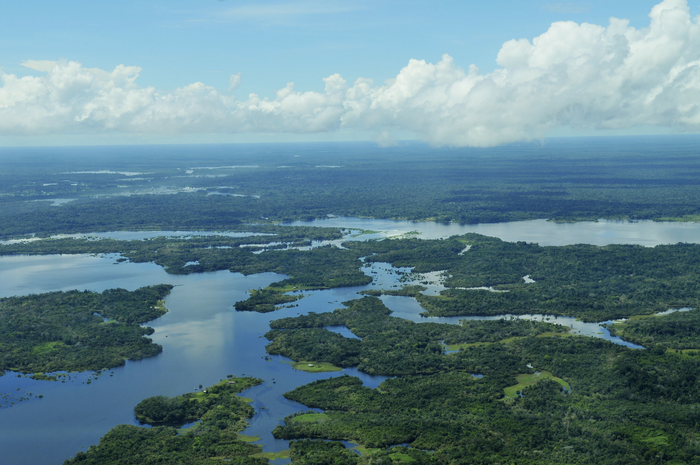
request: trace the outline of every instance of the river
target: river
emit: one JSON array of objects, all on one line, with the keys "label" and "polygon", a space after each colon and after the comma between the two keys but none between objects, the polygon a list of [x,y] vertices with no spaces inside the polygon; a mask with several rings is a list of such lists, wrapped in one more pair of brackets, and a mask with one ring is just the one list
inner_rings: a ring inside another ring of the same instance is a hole
[{"label": "river", "polygon": [[[347,373],[361,378],[366,385],[375,387],[385,378],[368,376],[352,369],[341,372],[315,374],[295,371],[282,356],[265,360],[265,334],[271,320],[311,312],[327,312],[339,307],[341,302],[356,298],[359,290],[386,288],[397,284],[400,274],[384,263],[366,269],[376,280],[368,286],[308,292],[308,296],[298,302],[299,306],[267,314],[235,312],[231,304],[247,297],[247,290],[262,287],[285,277],[272,273],[244,276],[226,271],[179,276],[169,275],[155,264],[115,263],[118,256],[53,255],[0,257],[0,297],[72,289],[99,291],[118,287],[133,290],[146,285],[169,283],[176,286],[166,300],[168,314],[147,324],[155,328],[153,339],[164,347],[163,354],[107,371],[100,376],[89,373],[71,374],[66,383],[39,381],[11,374],[0,377],[0,395],[8,395],[7,406],[0,409],[0,445],[5,463],[57,464],[95,443],[113,426],[123,423],[136,424],[132,409],[140,400],[153,395],[173,396],[215,383],[229,374],[253,376],[264,379],[265,383],[245,393],[254,400],[256,413],[244,435],[260,435],[265,452],[285,450],[288,442],[273,439],[271,431],[285,416],[306,408],[282,397],[283,393],[315,380]],[[354,238],[393,237],[415,231],[423,238],[435,238],[473,232],[499,237],[505,240],[523,240],[548,245],[587,243],[602,245],[616,243],[652,245],[681,242],[700,242],[700,224],[602,221],[593,223],[560,224],[538,221],[468,226],[346,218],[333,218],[326,220],[298,223],[307,226],[327,226],[378,231]],[[419,316],[421,309],[413,298],[384,296],[383,300],[396,316],[416,321],[455,322],[464,317],[426,319]],[[532,315],[524,318],[543,319],[573,327],[575,332],[620,343],[597,324],[585,324],[569,318]],[[101,233],[105,237],[137,239],[163,233],[120,233]],[[167,234],[195,234],[187,231]],[[279,459],[276,464],[289,463]]]}]

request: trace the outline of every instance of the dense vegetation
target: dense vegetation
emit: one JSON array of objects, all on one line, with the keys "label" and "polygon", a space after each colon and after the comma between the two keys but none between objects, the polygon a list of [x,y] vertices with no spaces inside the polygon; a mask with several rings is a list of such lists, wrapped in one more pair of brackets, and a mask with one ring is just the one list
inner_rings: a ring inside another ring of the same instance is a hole
[{"label": "dense vegetation", "polygon": [[355,465],[359,463],[360,457],[353,452],[348,450],[343,443],[331,441],[311,440],[306,440],[292,441],[290,444],[292,464],[301,465]]},{"label": "dense vegetation", "polygon": [[[105,239],[97,240],[93,237],[68,237],[26,242],[23,241],[2,245],[0,252],[4,255],[28,254],[33,255],[93,253],[97,254],[122,253],[130,257],[135,262],[155,262],[164,267],[169,273],[178,274],[213,271],[227,268],[226,261],[236,261],[236,257],[245,257],[264,250],[275,250],[280,244],[285,247],[297,247],[310,246],[313,241],[319,241],[339,239],[343,237],[342,231],[336,228],[267,226],[259,225],[248,225],[233,231],[240,232],[243,237],[230,237],[223,234],[214,234],[203,236],[189,236],[157,237],[144,240],[125,240]],[[186,264],[200,260],[199,264]]]},{"label": "dense vegetation", "polygon": [[197,393],[189,393],[170,398],[163,396],[154,396],[141,401],[134,409],[135,416],[141,424],[148,424],[152,426],[172,426],[178,428],[186,424],[202,419],[222,429],[233,427],[244,426],[245,418],[251,417],[254,412],[253,408],[235,395],[251,387],[262,383],[262,380],[254,378],[236,378],[232,377]]},{"label": "dense vegetation", "polygon": [[611,334],[620,336],[627,340],[648,347],[658,344],[671,349],[695,349],[695,355],[700,355],[700,309],[693,309],[689,311],[677,312],[665,315],[636,318],[609,326]]},{"label": "dense vegetation", "polygon": [[[419,324],[390,316],[391,311],[376,297],[366,297],[345,303],[348,308],[338,309],[332,313],[312,314],[273,321],[270,326],[274,329],[265,335],[272,341],[267,347],[268,353],[284,355],[296,361],[307,360],[330,363],[343,367],[357,366],[362,371],[375,375],[405,375],[428,374],[456,370],[480,374],[483,367],[469,364],[467,360],[444,356],[444,345],[483,343],[536,335],[566,335],[566,329],[554,324],[520,320],[466,321],[461,325],[426,323]],[[351,339],[327,330],[324,326],[340,326],[345,326],[362,339]]]},{"label": "dense vegetation", "polygon": [[121,425],[114,428],[102,438],[98,446],[92,446],[85,452],[80,452],[73,458],[64,462],[65,465],[151,465],[168,463],[190,465],[221,463],[244,465],[265,465],[267,460],[250,456],[261,452],[260,446],[249,444],[239,439],[237,434],[247,427],[247,421],[254,413],[253,408],[235,394],[263,382],[258,378],[233,378],[212,386],[202,392],[169,398],[160,396],[142,401],[135,409],[136,416],[146,423],[153,425],[171,424],[181,426],[186,422],[201,421],[196,425],[180,432],[171,426],[158,426],[146,428],[129,425]]},{"label": "dense vegetation", "polygon": [[[534,243],[508,242],[475,234],[469,234],[444,240],[403,239],[399,240],[345,243],[347,247],[361,255],[368,255],[366,262],[388,262],[397,267],[414,267],[414,271],[421,273],[444,270],[449,277],[444,284],[449,288],[437,296],[424,296],[414,287],[402,293],[414,295],[430,316],[521,314],[536,313],[573,316],[588,321],[601,321],[641,314],[650,314],[675,308],[700,306],[700,245],[680,244],[649,247],[626,245],[611,245],[603,247],[582,244],[558,247],[542,247]],[[489,286],[507,293],[468,289]],[[527,284],[522,277],[528,275],[536,282]],[[471,245],[468,251],[460,255],[467,245]]]},{"label": "dense vegetation", "polygon": [[[642,314],[652,314],[672,308],[700,307],[700,245],[680,244],[651,247],[624,245],[595,246],[582,244],[559,247],[542,247],[534,243],[508,242],[475,234],[468,234],[443,240],[402,239],[346,242],[343,249],[329,245],[307,249],[268,249],[267,245],[287,241],[303,241],[338,238],[340,230],[289,227],[279,229],[276,236],[255,236],[240,238],[213,236],[185,238],[158,238],[132,241],[77,239],[55,239],[0,245],[0,254],[89,253],[119,252],[133,262],[154,262],[164,267],[169,273],[182,274],[226,269],[248,275],[263,272],[275,272],[289,277],[251,294],[248,300],[235,303],[237,309],[264,312],[274,311],[277,305],[290,304],[302,296],[289,294],[289,291],[363,285],[373,281],[363,270],[362,256],[366,263],[388,262],[397,267],[412,267],[415,273],[443,271],[449,276],[445,283],[448,288],[438,296],[428,296],[421,293],[422,288],[414,285],[401,290],[384,290],[385,293],[415,296],[430,316],[485,315],[541,313],[572,316],[589,321],[602,321]],[[503,292],[469,289],[479,287],[492,287]],[[528,275],[536,282],[527,284],[522,277]]]},{"label": "dense vegetation", "polygon": [[266,231],[275,230],[275,236],[226,237],[220,235],[188,238],[160,237],[144,240],[123,241],[111,239],[69,238],[51,239],[0,245],[0,255],[68,253],[119,253],[133,262],[153,262],[164,267],[167,272],[173,274],[187,274],[223,270],[228,270],[246,275],[264,272],[272,272],[290,276],[265,289],[252,293],[248,301],[236,303],[236,309],[264,312],[273,311],[276,305],[292,302],[300,298],[284,294],[292,290],[317,289],[368,284],[372,279],[361,271],[361,263],[357,253],[329,245],[308,250],[293,248],[282,250],[275,249],[273,245],[281,242],[310,244],[311,241],[332,240],[342,237],[341,231],[333,228],[283,227],[266,227]]},{"label": "dense vegetation", "polygon": [[[503,343],[466,345],[458,352],[439,356],[447,360],[430,373],[419,369],[385,381],[376,389],[365,388],[359,379],[347,376],[314,382],[291,391],[285,396],[309,407],[324,409],[324,413],[300,413],[289,417],[273,432],[280,438],[348,440],[383,449],[396,444],[407,444],[416,449],[434,451],[416,459],[420,463],[457,464],[607,464],[658,463],[691,464],[700,460],[697,426],[700,420],[700,358],[668,352],[661,346],[646,351],[632,350],[600,340],[582,337],[525,337],[511,339]],[[504,398],[504,390],[518,383],[515,375],[537,372],[552,372],[571,386],[571,392],[564,392],[561,385],[545,378],[521,390],[522,396]],[[383,351],[404,352],[403,358],[418,360],[417,350],[408,348],[421,345],[420,331],[401,332],[402,346],[396,349],[397,340],[388,340]],[[385,355],[380,351],[366,351],[361,362],[365,366],[381,366]],[[336,346],[320,345],[319,357],[333,358]],[[336,446],[324,452],[344,456],[340,447]],[[349,306],[365,305],[371,301],[366,298]],[[430,354],[424,352],[422,356],[434,363]],[[483,374],[482,378],[473,377],[475,370]],[[299,318],[302,327],[309,319]]]},{"label": "dense vegetation", "polygon": [[430,464],[435,463],[429,453],[417,449],[413,449],[401,446],[394,447],[387,450],[372,450],[370,455],[360,456],[348,449],[342,442],[307,439],[290,441],[292,463],[296,465],[357,465],[370,463],[374,465],[389,465],[397,463],[410,463],[414,465]]},{"label": "dense vegetation", "polygon": [[[268,352],[396,377],[371,390],[349,376],[310,383],[287,394],[290,399],[325,411],[290,415],[274,434],[288,440],[295,465],[389,463],[562,465],[595,464],[699,464],[700,460],[700,351],[698,310],[665,316],[650,316],[667,308],[700,307],[700,246],[683,244],[647,248],[631,246],[590,246],[544,247],[470,235],[437,241],[410,239],[347,243],[344,249],[327,247],[301,251],[314,241],[339,239],[343,233],[337,229],[287,228],[272,223],[339,215],[468,223],[544,218],[567,221],[613,218],[700,221],[700,160],[697,156],[697,138],[669,138],[568,141],[487,149],[434,149],[413,145],[384,150],[364,145],[316,144],[249,146],[3,149],[0,181],[0,238],[116,230],[223,230],[258,234],[247,237],[158,238],[144,241],[61,239],[0,246],[0,254],[117,253],[134,262],[155,262],[176,275],[221,270],[244,273],[274,272],[289,276],[235,304],[237,309],[264,312],[295,303],[302,290],[368,284],[360,259],[412,268],[415,273],[445,271],[447,289],[438,296],[424,295],[418,285],[369,292],[414,296],[430,315],[487,315],[537,313],[569,315],[591,321],[645,315],[613,326],[612,331],[649,349],[635,351],[596,339],[571,336],[555,325],[522,321],[468,321],[461,325],[418,324],[394,318],[376,297],[358,298],[337,311],[273,321]],[[156,353],[161,349],[144,337],[150,329],[137,326],[165,311],[155,303],[170,289],[129,292],[118,290],[100,294],[69,292],[0,300],[0,368],[29,372],[98,369]],[[237,437],[253,410],[233,394],[261,380],[237,380],[236,386],[225,382],[197,394],[146,399],[135,408],[136,416],[154,428],[121,425],[66,464],[266,463],[254,455],[261,450]],[[352,440],[374,450],[361,458],[338,441]],[[362,339],[348,339],[324,327],[344,325]],[[180,431],[174,428],[199,419],[198,427]],[[54,207],[50,200],[76,199]],[[503,292],[468,289],[489,287]]]},{"label": "dense vegetation", "polygon": [[31,373],[96,370],[124,365],[126,359],[137,360],[159,354],[163,348],[144,336],[152,334],[154,329],[138,326],[167,313],[162,300],[173,287],[165,284],[138,289],[132,292],[121,289],[111,289],[100,293],[75,291],[50,293],[0,299],[0,362],[0,372],[7,370]]},{"label": "dense vegetation", "polygon": [[[249,222],[303,220],[334,215],[479,223],[541,218],[572,220],[607,218],[655,219],[683,217],[700,214],[696,200],[700,195],[700,162],[697,157],[697,138],[623,138],[551,141],[487,149],[436,149],[416,143],[388,149],[364,144],[301,144],[241,146],[79,148],[3,149],[0,154],[4,169],[0,173],[0,238],[37,232],[42,234],[135,229],[232,229]],[[55,207],[42,200],[69,198],[78,200]],[[126,193],[171,195],[122,195]]]}]

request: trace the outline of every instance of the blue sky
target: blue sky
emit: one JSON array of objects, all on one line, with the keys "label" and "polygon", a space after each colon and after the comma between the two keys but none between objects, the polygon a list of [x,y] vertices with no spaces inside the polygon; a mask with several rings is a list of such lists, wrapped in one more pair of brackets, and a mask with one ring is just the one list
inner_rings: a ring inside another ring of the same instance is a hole
[{"label": "blue sky", "polygon": [[[699,5],[696,1],[666,0],[667,9],[687,10],[691,23],[681,48],[665,49],[670,59],[659,65],[657,81],[643,83],[646,97],[622,95],[620,105],[646,100],[646,117],[615,115],[602,103],[593,108],[571,89],[578,84],[581,96],[592,91],[573,81],[554,91],[566,94],[566,106],[541,116],[537,124],[524,123],[526,107],[538,103],[553,106],[539,95],[522,102],[517,118],[500,122],[474,101],[476,97],[504,99],[522,84],[522,77],[498,93],[462,94],[443,99],[428,96],[441,78],[435,78],[409,101],[381,100],[382,87],[398,77],[411,60],[423,60],[429,65],[445,64],[468,73],[473,64],[484,79],[498,83],[500,78],[489,73],[516,66],[496,62],[499,52],[510,39],[533,41],[558,22],[590,23],[607,29],[610,17],[628,19],[627,32],[615,32],[630,43],[649,44],[634,35],[650,26],[650,12],[661,0],[515,1],[284,1],[187,1],[53,2],[32,0],[5,4],[0,19],[0,65],[3,75],[0,86],[0,145],[18,145],[75,143],[212,142],[274,140],[337,140],[374,139],[384,144],[402,138],[417,138],[439,145],[492,145],[553,135],[698,132],[697,109],[659,119],[660,112],[668,112],[669,101],[649,107],[649,95],[683,64],[693,63]],[[361,114],[347,114],[358,101],[355,85],[359,77],[373,80]],[[562,43],[580,44],[581,36],[573,25],[556,36],[546,53],[551,54]],[[94,68],[111,74],[118,65],[140,68],[121,77],[123,85],[100,75]],[[335,84],[344,97],[331,99],[325,79],[338,73],[346,84]],[[103,97],[116,86],[131,94],[128,106]],[[271,101],[289,100],[267,109],[248,98],[252,92]],[[535,66],[545,75],[536,77],[551,82],[555,67],[549,62]],[[182,120],[174,121],[144,119],[146,114],[182,114]],[[567,58],[571,77],[579,72],[570,65],[584,52],[573,50]],[[601,32],[598,38],[602,51],[617,42]],[[441,123],[458,119],[461,125],[444,132]],[[675,88],[693,88],[697,78],[692,76]],[[200,88],[188,88],[186,97],[175,91],[199,82]],[[416,109],[429,113],[417,119],[407,119]],[[295,85],[283,95],[274,93],[291,82]],[[88,88],[81,73],[94,73]],[[418,69],[406,79],[415,79],[426,70]],[[677,30],[669,19],[661,29]],[[456,85],[469,79],[457,76],[451,82]],[[67,82],[58,97],[54,86]],[[40,66],[32,59],[59,63]],[[80,63],[80,68],[63,68],[70,62]],[[610,70],[596,74],[608,80]],[[637,71],[624,71],[627,80]],[[601,103],[612,98],[602,93]],[[681,101],[696,97],[685,93]],[[576,117],[559,118],[574,111]],[[59,76],[49,83],[51,72]],[[485,114],[482,119],[467,114]],[[471,130],[469,137],[458,135]]]}]

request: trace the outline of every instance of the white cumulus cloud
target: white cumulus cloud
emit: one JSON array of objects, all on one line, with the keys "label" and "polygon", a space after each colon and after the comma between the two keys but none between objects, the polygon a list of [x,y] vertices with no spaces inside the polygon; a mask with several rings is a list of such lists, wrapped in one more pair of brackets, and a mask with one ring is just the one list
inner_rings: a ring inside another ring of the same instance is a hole
[{"label": "white cumulus cloud", "polygon": [[37,71],[46,72],[50,71],[57,63],[56,61],[42,60],[27,60],[19,64],[20,65]]},{"label": "white cumulus cloud", "polygon": [[235,90],[240,85],[242,80],[241,73],[239,72],[231,75],[229,79],[229,90]]},{"label": "white cumulus cloud", "polygon": [[[563,127],[583,130],[618,129],[653,126],[693,132],[700,131],[700,26],[698,18],[691,18],[686,0],[664,0],[651,10],[649,27],[638,29],[629,26],[628,21],[612,18],[607,26],[558,21],[537,38],[506,41],[496,58],[498,69],[485,74],[475,67],[460,68],[448,54],[435,64],[413,59],[391,80],[380,86],[367,79],[357,79],[351,86],[338,73],[324,79],[324,92],[297,91],[292,81],[269,99],[251,93],[245,101],[198,82],[166,93],[136,84],[141,68],[119,65],[112,71],[84,68],[79,62],[26,60],[22,65],[46,73],[38,77],[0,73],[0,135],[121,132],[139,134],[232,133],[248,132],[307,133],[334,131],[340,128],[370,130],[386,144],[393,140],[392,132],[411,131],[423,140],[439,145],[489,146],[542,137],[552,130]],[[237,88],[241,81],[240,73],[231,75],[229,91]]]}]

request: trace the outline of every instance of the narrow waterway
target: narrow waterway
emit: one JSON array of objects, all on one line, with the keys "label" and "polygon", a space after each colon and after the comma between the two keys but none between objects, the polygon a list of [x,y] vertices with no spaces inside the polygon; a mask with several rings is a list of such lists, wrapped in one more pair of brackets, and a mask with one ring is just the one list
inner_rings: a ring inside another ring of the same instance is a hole
[{"label": "narrow waterway", "polygon": [[[0,377],[0,396],[7,395],[7,407],[0,408],[0,445],[5,463],[57,464],[95,443],[113,426],[123,423],[136,424],[132,409],[140,400],[153,395],[173,396],[215,383],[229,374],[253,376],[264,379],[265,383],[245,393],[254,398],[256,413],[244,434],[260,436],[265,452],[287,449],[287,442],[273,439],[271,431],[285,416],[306,408],[283,398],[283,393],[314,380],[347,374],[360,377],[367,386],[376,387],[385,377],[371,377],[352,369],[341,372],[315,374],[296,371],[283,357],[265,357],[266,334],[271,320],[311,312],[327,312],[341,306],[341,302],[357,298],[360,290],[398,287],[406,269],[396,270],[387,264],[376,264],[364,270],[375,279],[369,286],[308,292],[298,306],[267,314],[236,312],[232,307],[234,302],[246,299],[248,289],[258,289],[285,277],[271,273],[245,276],[224,271],[181,276],[169,275],[155,264],[116,263],[117,256],[53,255],[0,257],[0,297],[73,289],[99,291],[119,287],[131,290],[152,284],[168,283],[176,286],[165,301],[170,313],[148,324],[156,329],[152,339],[164,347],[163,354],[107,371],[98,376],[91,373],[70,374],[65,383],[38,381],[12,374]],[[379,231],[358,236],[355,240],[397,236],[417,230],[423,238],[447,237],[466,232],[476,232],[500,237],[506,240],[525,240],[547,245],[561,245],[565,243],[627,243],[651,246],[663,243],[700,242],[700,224],[610,222],[558,224],[541,221],[465,226],[339,218],[302,224]],[[419,304],[413,298],[384,296],[383,300],[396,316],[418,322],[429,321],[455,323],[466,317],[422,318]],[[630,345],[610,335],[600,324],[579,322],[572,318],[535,315],[523,315],[516,318],[540,319],[569,326],[575,333]],[[137,239],[162,235],[189,235],[193,232],[101,233],[102,237]],[[435,293],[440,291],[439,273],[435,273],[429,291]]]}]

